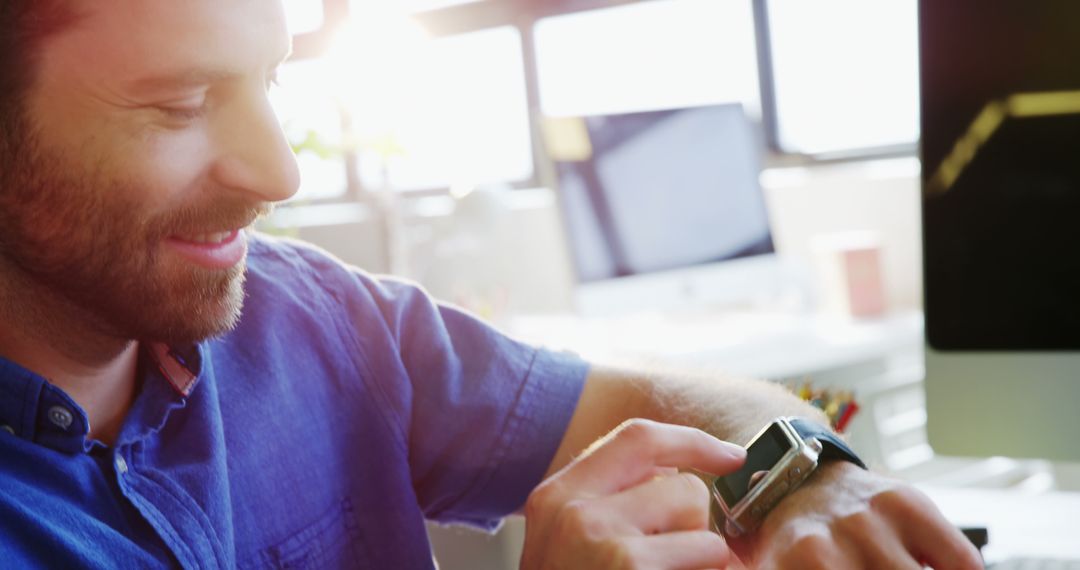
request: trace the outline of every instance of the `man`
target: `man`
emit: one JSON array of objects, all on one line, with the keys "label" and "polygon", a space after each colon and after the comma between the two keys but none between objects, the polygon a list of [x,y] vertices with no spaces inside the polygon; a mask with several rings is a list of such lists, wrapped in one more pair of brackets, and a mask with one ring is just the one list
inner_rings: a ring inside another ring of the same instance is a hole
[{"label": "man", "polygon": [[978,554],[918,492],[843,461],[826,461],[803,486],[783,499],[753,535],[730,543],[708,530],[709,494],[700,480],[677,469],[727,474],[745,461],[742,449],[678,423],[698,427],[728,441],[743,442],[776,416],[799,415],[821,420],[813,410],[766,383],[652,377],[590,368],[571,356],[542,352],[509,340],[466,314],[434,303],[410,284],[372,278],[307,247],[251,236],[246,229],[268,205],[290,196],[299,184],[295,164],[266,99],[266,91],[289,48],[280,4],[266,0],[3,0],[0,11],[0,476],[0,559],[5,567],[299,567],[430,568],[423,518],[493,527],[501,517],[524,506],[527,526],[523,568],[722,568],[737,560],[759,567],[977,568]]}]

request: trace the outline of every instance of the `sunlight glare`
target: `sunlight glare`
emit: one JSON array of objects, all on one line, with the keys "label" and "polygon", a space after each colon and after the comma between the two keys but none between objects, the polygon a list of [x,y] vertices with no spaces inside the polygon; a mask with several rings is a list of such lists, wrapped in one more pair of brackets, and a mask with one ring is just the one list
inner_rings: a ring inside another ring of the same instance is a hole
[{"label": "sunlight glare", "polygon": [[327,55],[327,70],[336,95],[351,114],[356,132],[361,138],[385,136],[407,111],[418,80],[412,71],[416,68],[430,40],[425,30],[405,12],[390,6],[374,6],[352,15],[350,22],[339,30]]}]

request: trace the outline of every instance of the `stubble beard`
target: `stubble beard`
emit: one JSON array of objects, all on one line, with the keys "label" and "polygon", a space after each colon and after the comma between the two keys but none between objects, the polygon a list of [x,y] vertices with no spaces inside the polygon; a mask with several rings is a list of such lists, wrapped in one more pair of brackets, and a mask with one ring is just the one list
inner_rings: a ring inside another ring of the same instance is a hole
[{"label": "stubble beard", "polygon": [[22,289],[4,294],[7,299],[29,299],[43,326],[81,328],[119,340],[155,341],[176,344],[195,342],[223,334],[236,326],[242,309],[245,266],[243,262],[227,270],[211,270],[164,255],[164,238],[216,223],[238,226],[254,219],[262,208],[227,193],[212,201],[205,197],[181,210],[150,217],[138,199],[141,189],[132,183],[114,179],[101,172],[82,172],[62,155],[44,149],[32,132],[23,134],[21,147],[6,150],[0,158],[0,278],[2,287]]}]

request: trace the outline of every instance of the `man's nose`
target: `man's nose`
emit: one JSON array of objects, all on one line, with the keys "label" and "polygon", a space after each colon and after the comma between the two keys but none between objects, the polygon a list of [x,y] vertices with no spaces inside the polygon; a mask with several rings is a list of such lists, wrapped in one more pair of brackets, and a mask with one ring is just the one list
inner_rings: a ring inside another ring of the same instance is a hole
[{"label": "man's nose", "polygon": [[247,101],[236,101],[223,111],[216,126],[215,132],[218,154],[212,174],[216,181],[226,187],[251,194],[259,201],[276,202],[290,198],[299,189],[300,177],[294,153],[289,145],[279,122],[265,94],[261,93]]}]

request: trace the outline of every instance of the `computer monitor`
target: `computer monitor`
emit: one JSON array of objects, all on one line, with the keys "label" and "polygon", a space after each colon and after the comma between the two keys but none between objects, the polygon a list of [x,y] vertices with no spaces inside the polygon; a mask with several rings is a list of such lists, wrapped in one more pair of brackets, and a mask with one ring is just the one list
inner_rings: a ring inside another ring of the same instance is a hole
[{"label": "computer monitor", "polygon": [[598,116],[550,119],[546,131],[549,152],[555,160],[560,201],[578,284],[576,291],[579,310],[593,314],[619,313],[627,310],[682,308],[732,301],[751,292],[765,289],[775,271],[774,248],[759,178],[761,161],[761,138],[738,103]]},{"label": "computer monitor", "polygon": [[1080,3],[1073,0],[920,0],[920,17],[924,264],[927,353],[926,384],[929,441],[937,453],[949,455],[998,455],[1080,461],[1080,140]]}]

